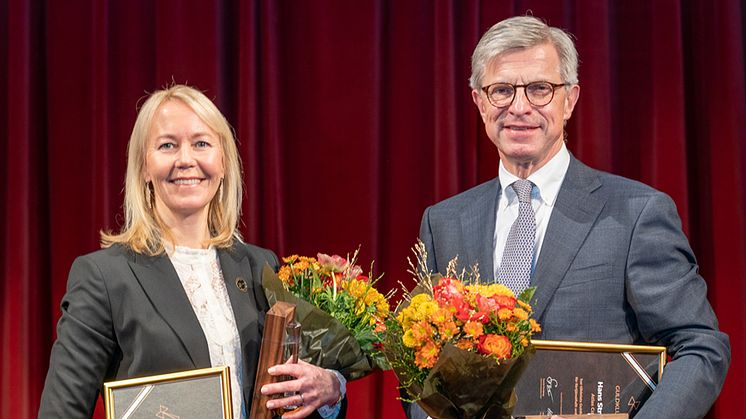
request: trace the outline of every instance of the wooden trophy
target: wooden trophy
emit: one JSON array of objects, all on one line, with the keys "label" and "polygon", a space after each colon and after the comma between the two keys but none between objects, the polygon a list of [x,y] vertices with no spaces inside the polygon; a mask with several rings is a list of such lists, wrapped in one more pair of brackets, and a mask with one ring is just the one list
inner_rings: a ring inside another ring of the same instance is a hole
[{"label": "wooden trophy", "polygon": [[284,337],[286,325],[295,319],[295,305],[287,302],[277,301],[266,314],[263,337],[261,344],[252,400],[250,418],[267,419],[272,418],[272,411],[266,407],[269,397],[261,394],[261,387],[266,384],[280,381],[281,376],[272,376],[267,372],[270,367],[284,362]]}]

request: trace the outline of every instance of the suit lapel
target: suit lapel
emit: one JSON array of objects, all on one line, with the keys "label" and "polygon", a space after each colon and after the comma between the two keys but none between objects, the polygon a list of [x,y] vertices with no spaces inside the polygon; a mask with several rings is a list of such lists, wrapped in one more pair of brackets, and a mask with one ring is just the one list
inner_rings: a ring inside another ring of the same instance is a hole
[{"label": "suit lapel", "polygon": [[184,349],[189,356],[195,368],[210,366],[210,358],[207,342],[195,313],[172,264],[166,255],[150,256],[135,253],[135,258],[129,262],[132,271],[155,308],[180,340]]},{"label": "suit lapel", "polygon": [[463,234],[461,248],[466,249],[466,259],[460,261],[460,267],[469,267],[477,261],[479,264],[482,283],[494,283],[493,255],[494,251],[494,238],[497,204],[501,190],[499,180],[495,178],[486,189],[485,193],[481,194],[477,199],[467,205],[461,215],[461,223]]},{"label": "suit lapel", "polygon": [[535,296],[534,311],[535,318],[540,319],[543,313],[583,243],[606,202],[594,196],[592,192],[601,186],[600,180],[590,169],[572,157],[571,162],[554,206],[544,238],[540,254],[532,280],[532,285],[537,287]]},{"label": "suit lapel", "polygon": [[[260,320],[256,303],[254,296],[257,291],[252,288],[256,285],[252,274],[252,267],[247,254],[235,251],[236,246],[229,250],[218,250],[218,253],[224,280],[233,311],[243,350],[244,361],[244,389],[252,388],[258,358],[259,338],[259,324]],[[248,397],[252,394],[245,391],[244,396]],[[247,399],[247,403],[251,403],[251,399]]]}]

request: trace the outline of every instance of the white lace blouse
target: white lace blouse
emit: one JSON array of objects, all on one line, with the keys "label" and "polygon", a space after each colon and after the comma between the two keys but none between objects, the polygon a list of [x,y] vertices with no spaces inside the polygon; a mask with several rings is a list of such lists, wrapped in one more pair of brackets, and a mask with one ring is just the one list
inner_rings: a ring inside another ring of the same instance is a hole
[{"label": "white lace blouse", "polygon": [[176,246],[173,250],[167,252],[195,312],[208,343],[211,366],[221,366],[226,365],[230,367],[232,397],[234,417],[238,419],[245,419],[247,415],[243,403],[242,363],[241,344],[231,304],[227,292],[215,248],[198,249]]}]

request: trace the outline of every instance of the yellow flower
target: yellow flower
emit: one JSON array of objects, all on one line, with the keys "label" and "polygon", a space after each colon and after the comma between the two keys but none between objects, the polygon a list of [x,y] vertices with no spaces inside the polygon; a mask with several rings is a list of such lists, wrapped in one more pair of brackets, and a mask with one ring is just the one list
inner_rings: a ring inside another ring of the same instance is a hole
[{"label": "yellow flower", "polygon": [[412,297],[411,301],[411,305],[417,305],[425,302],[432,301],[432,299],[428,294],[422,293]]},{"label": "yellow flower", "polygon": [[515,297],[514,293],[510,289],[505,286],[501,284],[491,284],[487,285],[481,284],[475,284],[465,287],[472,293],[477,293],[483,296],[488,298],[497,295],[504,296]]},{"label": "yellow flower", "polygon": [[532,332],[537,333],[541,332],[541,327],[534,319],[530,319],[529,322],[531,329]]},{"label": "yellow flower", "polygon": [[403,329],[407,329],[411,327],[411,322],[415,321],[414,316],[416,311],[410,306],[401,311],[397,316],[397,321],[401,324]]},{"label": "yellow flower", "polygon": [[368,294],[367,293],[371,289],[368,283],[367,283],[353,279],[348,281],[342,281],[342,285],[343,289],[347,290],[351,295],[357,299],[362,298],[367,305],[367,295],[372,295],[372,292]]},{"label": "yellow flower", "polygon": [[383,318],[387,317],[390,311],[389,303],[388,302],[382,294],[381,297],[376,303],[377,311],[377,316],[381,318]]},{"label": "yellow flower", "polygon": [[[397,317],[397,319],[405,330],[410,327],[412,323],[425,319],[429,315],[431,308],[437,309],[437,304],[433,302],[430,296],[425,294],[420,294],[414,296],[410,302],[410,305],[402,310]],[[430,305],[423,308],[422,305]]]},{"label": "yellow flower", "polygon": [[418,305],[418,311],[420,318],[427,318],[432,316],[439,308],[437,303],[433,301],[428,301]]},{"label": "yellow flower", "polygon": [[529,343],[528,339],[524,337],[525,338],[522,338],[520,343],[521,343],[522,346],[527,347]]},{"label": "yellow flower", "polygon": [[414,334],[412,330],[411,329],[406,331],[402,337],[402,342],[405,346],[410,348],[414,348],[418,346],[418,343],[414,336]]}]

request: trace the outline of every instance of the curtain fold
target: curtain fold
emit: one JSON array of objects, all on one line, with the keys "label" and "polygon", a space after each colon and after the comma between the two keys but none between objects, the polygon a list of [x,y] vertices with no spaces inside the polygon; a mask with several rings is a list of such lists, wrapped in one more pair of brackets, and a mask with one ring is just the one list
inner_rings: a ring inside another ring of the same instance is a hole
[{"label": "curtain fold", "polygon": [[[529,13],[574,33],[580,56],[580,100],[566,129],[568,149],[589,165],[647,183],[673,196],[696,255],[722,329],[730,335],[734,358],[726,384],[710,416],[719,419],[740,410],[746,379],[746,304],[746,133],[742,126],[746,116],[746,8],[743,1],[622,0],[504,1],[276,0],[134,1],[86,0],[75,2],[0,0],[0,77],[5,87],[0,106],[0,215],[4,226],[0,240],[0,360],[0,417],[35,418],[70,264],[76,256],[98,249],[99,231],[120,228],[127,142],[140,104],[147,93],[174,82],[195,85],[216,102],[236,131],[244,170],[245,193],[241,229],[247,241],[274,249],[279,255],[352,252],[360,245],[363,265],[375,259],[383,291],[411,281],[405,271],[424,208],[497,175],[497,152],[486,136],[468,86],[471,52],[484,31],[502,18]],[[402,417],[394,377],[387,372],[349,383],[350,417]]]},{"label": "curtain fold", "polygon": [[703,276],[707,279],[710,300],[718,316],[721,328],[730,334],[732,351],[732,364],[724,389],[713,411],[719,416],[738,411],[742,398],[740,390],[746,386],[745,370],[746,345],[744,345],[746,309],[740,302],[746,294],[746,185],[744,179],[746,160],[746,133],[742,127],[746,110],[744,52],[746,36],[744,2],[727,2],[717,7],[710,7],[704,3],[695,3],[694,7],[683,10],[684,39],[688,47],[685,65],[687,100],[686,119],[689,172],[690,239],[698,258]]}]

